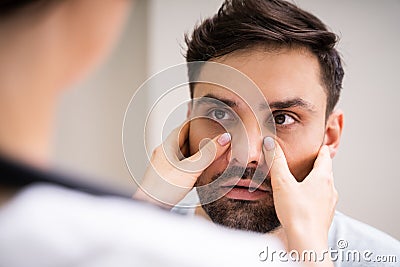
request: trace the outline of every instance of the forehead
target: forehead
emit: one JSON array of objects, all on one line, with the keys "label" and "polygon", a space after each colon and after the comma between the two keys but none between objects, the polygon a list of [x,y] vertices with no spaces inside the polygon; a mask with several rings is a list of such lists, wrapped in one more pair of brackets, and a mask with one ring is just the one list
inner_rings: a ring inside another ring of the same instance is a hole
[{"label": "forehead", "polygon": [[[321,84],[319,63],[316,57],[305,49],[281,49],[274,51],[267,51],[266,49],[258,48],[257,49],[235,52],[223,57],[212,60],[215,62],[225,64],[238,70],[252,80],[257,86],[265,98],[269,103],[288,99],[301,98],[317,107],[317,109],[325,112],[326,102],[326,92]],[[238,90],[242,93],[234,93],[224,87],[201,84],[195,85],[194,97],[200,97],[211,93],[214,95],[223,96],[234,100],[240,102],[240,94],[247,94],[246,90]],[[256,105],[261,103],[248,103]]]}]

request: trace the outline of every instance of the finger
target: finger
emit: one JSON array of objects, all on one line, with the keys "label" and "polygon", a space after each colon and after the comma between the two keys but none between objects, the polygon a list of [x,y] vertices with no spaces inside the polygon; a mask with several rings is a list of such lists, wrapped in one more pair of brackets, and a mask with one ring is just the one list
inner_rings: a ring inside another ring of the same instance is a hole
[{"label": "finger", "polygon": [[231,136],[228,132],[223,134],[219,135],[214,138],[210,140],[203,146],[199,150],[199,151],[190,157],[185,159],[181,161],[180,165],[185,171],[198,173],[203,171],[217,159],[227,150],[230,145],[231,140]]},{"label": "finger", "polygon": [[291,173],[288,166],[285,155],[278,142],[271,137],[265,137],[264,140],[263,150],[265,159],[270,169],[271,183],[278,183],[288,181],[295,179]]},{"label": "finger", "polygon": [[179,160],[181,160],[189,156],[189,137],[190,125],[190,121],[185,121],[181,126],[181,128],[179,134],[179,147],[178,156]]},{"label": "finger", "polygon": [[166,158],[172,163],[178,161],[181,155],[179,148],[179,135],[181,127],[180,125],[179,127],[175,128],[168,136],[165,141],[161,144],[162,149],[165,154]]},{"label": "finger", "polygon": [[[168,159],[172,162],[178,161],[184,158],[185,158],[185,153],[189,150],[185,146],[186,143],[187,145],[187,141],[189,130],[189,122],[185,121],[183,124],[176,128],[171,132],[163,143],[162,145],[166,155]],[[185,151],[181,151],[182,148]]]},{"label": "finger", "polygon": [[177,127],[173,130],[171,132],[168,136],[165,141],[165,143],[170,144],[175,144],[176,141],[178,146],[174,145],[176,147],[182,147],[185,143],[187,140],[190,127],[190,123],[187,121],[186,120],[183,124]]},{"label": "finger", "polygon": [[188,139],[187,139],[184,144],[180,147],[180,152],[181,152],[179,156],[180,161],[181,160],[190,156],[189,143]]},{"label": "finger", "polygon": [[190,127],[190,123],[189,121],[185,121],[179,128],[180,128],[179,135],[179,147],[182,148],[187,141]]},{"label": "finger", "polygon": [[330,156],[330,152],[328,146],[324,145],[320,148],[320,149],[317,157],[314,163],[314,168],[312,168],[316,171],[322,171],[327,173],[331,173],[332,171],[332,160]]}]

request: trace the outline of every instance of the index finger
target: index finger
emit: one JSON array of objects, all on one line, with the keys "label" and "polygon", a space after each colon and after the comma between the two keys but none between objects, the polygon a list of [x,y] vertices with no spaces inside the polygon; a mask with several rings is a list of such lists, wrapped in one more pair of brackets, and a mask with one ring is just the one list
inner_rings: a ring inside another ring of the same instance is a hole
[{"label": "index finger", "polygon": [[264,156],[266,161],[270,169],[271,183],[288,181],[294,179],[294,178],[289,169],[285,155],[283,151],[278,142],[271,137],[265,137],[263,146]]},{"label": "index finger", "polygon": [[198,172],[196,173],[202,172],[217,159],[230,147],[231,136],[228,132],[215,137],[212,139],[208,140],[206,144],[199,149],[199,151],[190,157],[185,159],[180,162],[181,169],[187,172]]}]

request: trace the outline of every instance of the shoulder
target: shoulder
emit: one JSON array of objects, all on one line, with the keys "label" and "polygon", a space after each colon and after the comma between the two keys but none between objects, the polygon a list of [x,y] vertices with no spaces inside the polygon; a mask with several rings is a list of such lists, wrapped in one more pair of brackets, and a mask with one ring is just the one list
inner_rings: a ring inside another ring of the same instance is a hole
[{"label": "shoulder", "polygon": [[[361,254],[370,254],[371,262],[371,266],[383,256],[393,256],[397,263],[389,263],[382,266],[394,266],[400,262],[400,242],[387,234],[373,227],[345,215],[336,211],[329,234],[329,243],[331,248],[340,252],[353,251],[357,251]],[[340,266],[356,266],[351,264],[344,264]]]},{"label": "shoulder", "polygon": [[[42,185],[29,187],[0,209],[0,266],[66,266],[84,262],[86,266],[221,266],[228,264],[232,266],[253,266],[259,264],[258,253],[267,244],[273,248],[281,248],[282,244],[273,237],[266,238],[253,234],[237,232],[219,228],[211,227],[208,223],[175,215],[133,200],[113,197],[98,197],[54,186]],[[24,256],[20,257],[23,250]]]},{"label": "shoulder", "polygon": [[[151,251],[157,252],[157,247],[149,237],[158,222],[165,220],[165,213],[159,210],[131,200],[117,197],[96,196],[56,186],[45,184],[26,187],[0,209],[0,265],[11,266],[58,266],[73,265],[77,263],[86,262],[88,266],[112,266],[112,262],[118,262],[123,266],[144,264],[148,261],[163,263],[149,253]],[[23,250],[24,257],[19,256]],[[48,255],[44,258],[40,255]]]}]

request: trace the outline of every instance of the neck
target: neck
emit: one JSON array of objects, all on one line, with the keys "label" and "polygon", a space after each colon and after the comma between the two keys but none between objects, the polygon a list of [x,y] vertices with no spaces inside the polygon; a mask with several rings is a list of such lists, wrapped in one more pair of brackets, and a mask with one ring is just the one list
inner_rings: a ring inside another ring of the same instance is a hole
[{"label": "neck", "polygon": [[53,119],[58,91],[53,89],[60,87],[58,74],[54,71],[57,67],[59,59],[51,45],[58,35],[57,31],[52,30],[53,25],[57,24],[56,15],[46,16],[35,18],[21,16],[21,18],[3,21],[0,30],[0,148],[1,154],[36,167],[46,167],[49,161]]},{"label": "neck", "polygon": [[47,165],[51,150],[50,149],[52,130],[52,126],[54,110],[54,100],[49,96],[41,96],[33,92],[41,92],[33,89],[31,90],[25,90],[30,87],[18,88],[3,88],[0,79],[0,124],[0,153],[14,159],[39,167],[44,167]]},{"label": "neck", "polygon": [[[281,241],[284,248],[288,251],[288,242],[286,234],[283,228],[281,226],[276,229],[270,232],[265,234],[266,235],[271,235],[275,237]],[[197,206],[195,210],[195,216],[197,216],[212,222],[212,221],[210,218],[201,206]]]}]

